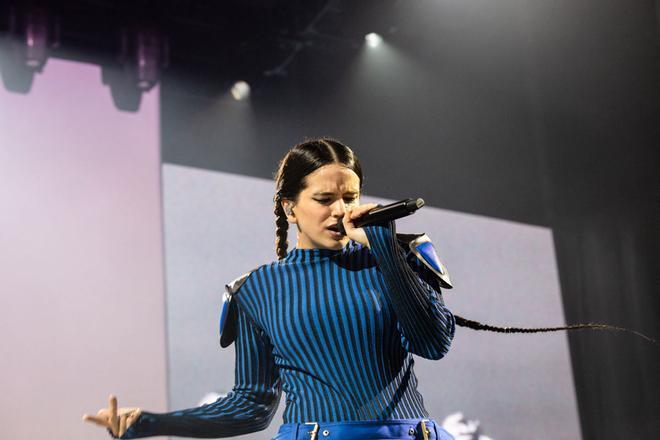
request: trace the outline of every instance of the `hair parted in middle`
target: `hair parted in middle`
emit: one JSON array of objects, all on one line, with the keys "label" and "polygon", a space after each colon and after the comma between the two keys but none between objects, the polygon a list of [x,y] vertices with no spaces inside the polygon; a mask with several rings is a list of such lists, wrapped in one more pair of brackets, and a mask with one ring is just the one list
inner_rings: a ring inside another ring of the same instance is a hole
[{"label": "hair parted in middle", "polygon": [[274,177],[276,184],[276,191],[273,199],[274,203],[274,211],[276,218],[276,254],[278,259],[284,258],[287,254],[288,243],[287,239],[288,223],[284,209],[281,202],[286,199],[296,203],[299,193],[307,187],[306,176],[325,165],[334,164],[340,164],[355,172],[359,179],[361,192],[363,184],[363,177],[360,162],[352,149],[335,139],[325,137],[321,138],[308,139],[292,147],[281,160]]}]

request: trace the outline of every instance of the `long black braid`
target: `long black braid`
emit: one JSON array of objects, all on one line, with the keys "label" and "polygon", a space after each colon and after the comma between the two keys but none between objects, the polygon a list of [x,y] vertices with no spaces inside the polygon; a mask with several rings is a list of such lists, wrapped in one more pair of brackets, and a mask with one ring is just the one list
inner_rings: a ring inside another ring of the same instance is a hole
[{"label": "long black braid", "polygon": [[641,337],[654,344],[658,345],[656,340],[634,330],[610,325],[597,323],[575,324],[565,326],[532,328],[510,327],[500,327],[482,323],[464,318],[458,315],[454,315],[457,325],[477,330],[482,330],[503,333],[530,333],[549,332],[567,330],[576,330],[585,329],[600,330],[621,331],[631,333]]},{"label": "long black braid", "polygon": [[275,240],[276,254],[278,259],[282,259],[287,255],[288,243],[287,237],[288,235],[288,227],[289,225],[283,208],[281,202],[281,196],[279,192],[274,197],[274,211],[276,218],[276,242]]}]

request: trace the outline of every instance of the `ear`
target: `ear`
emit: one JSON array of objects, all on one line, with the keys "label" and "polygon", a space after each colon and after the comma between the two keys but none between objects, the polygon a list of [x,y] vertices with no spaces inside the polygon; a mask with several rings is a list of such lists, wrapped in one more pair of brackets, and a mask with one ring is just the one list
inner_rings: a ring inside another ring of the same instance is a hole
[{"label": "ear", "polygon": [[289,223],[295,224],[296,222],[295,213],[293,212],[294,204],[292,201],[285,199],[281,202]]}]

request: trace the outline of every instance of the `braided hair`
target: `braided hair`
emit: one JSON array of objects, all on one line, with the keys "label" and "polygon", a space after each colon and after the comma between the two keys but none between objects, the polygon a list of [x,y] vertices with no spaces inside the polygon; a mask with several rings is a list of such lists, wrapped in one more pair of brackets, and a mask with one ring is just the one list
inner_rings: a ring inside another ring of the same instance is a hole
[{"label": "braided hair", "polygon": [[482,323],[464,318],[458,315],[454,315],[456,320],[456,324],[460,326],[470,328],[474,330],[482,330],[503,333],[529,333],[550,332],[566,330],[576,330],[585,329],[618,331],[631,333],[641,337],[649,342],[657,345],[657,341],[642,333],[637,331],[622,327],[599,323],[587,323],[573,324],[565,326],[549,327],[500,327]]},{"label": "braided hair", "polygon": [[282,203],[285,199],[296,203],[299,193],[307,187],[306,176],[323,166],[331,164],[340,164],[353,171],[359,177],[360,191],[362,187],[363,177],[360,163],[357,157],[349,147],[334,139],[328,138],[316,138],[306,140],[296,145],[289,150],[282,159],[275,174],[276,190],[274,197],[274,213],[276,217],[276,238],[275,243],[277,259],[282,259],[287,255],[288,243],[288,222]]}]

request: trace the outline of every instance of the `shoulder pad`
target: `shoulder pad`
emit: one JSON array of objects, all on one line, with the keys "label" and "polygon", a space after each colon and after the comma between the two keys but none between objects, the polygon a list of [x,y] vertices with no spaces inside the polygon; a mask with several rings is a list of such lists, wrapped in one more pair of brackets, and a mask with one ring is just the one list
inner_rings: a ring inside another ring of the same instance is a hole
[{"label": "shoulder pad", "polygon": [[254,270],[253,270],[242,275],[226,285],[222,297],[222,302],[219,321],[220,346],[224,348],[230,345],[234,342],[236,335],[236,306],[232,300],[234,295],[246,281],[249,276]]},{"label": "shoulder pad", "polygon": [[440,260],[430,239],[425,233],[417,234],[406,234],[396,233],[397,239],[405,248],[409,248],[412,253],[436,276],[440,283],[440,286],[447,289],[451,289],[453,287],[447,270]]}]

